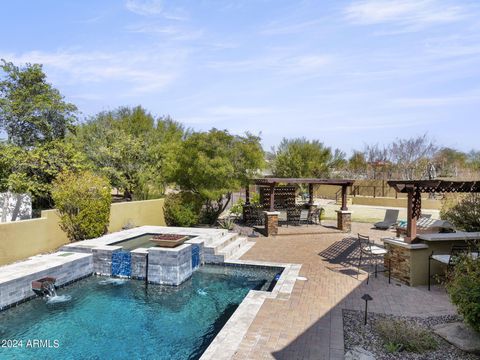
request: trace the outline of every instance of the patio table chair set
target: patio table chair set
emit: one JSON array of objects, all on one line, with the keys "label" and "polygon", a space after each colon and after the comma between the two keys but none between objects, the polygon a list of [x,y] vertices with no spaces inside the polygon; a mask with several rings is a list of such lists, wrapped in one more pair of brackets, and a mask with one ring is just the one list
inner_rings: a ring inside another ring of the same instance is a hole
[{"label": "patio table chair set", "polygon": [[303,206],[297,206],[293,208],[286,210],[279,210],[279,218],[278,216],[279,225],[285,225],[287,226],[292,225],[296,226],[303,225],[320,224],[320,216],[322,208],[305,209]]}]

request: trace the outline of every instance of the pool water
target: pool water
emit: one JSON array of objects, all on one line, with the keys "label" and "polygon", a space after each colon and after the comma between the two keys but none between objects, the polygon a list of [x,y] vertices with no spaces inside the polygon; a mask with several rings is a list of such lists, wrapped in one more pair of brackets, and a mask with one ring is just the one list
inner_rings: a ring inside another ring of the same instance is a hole
[{"label": "pool water", "polygon": [[[130,251],[139,248],[146,248],[155,247],[159,245],[155,242],[151,241],[152,237],[156,235],[157,234],[145,234],[135,237],[131,238],[114,243],[113,243],[109,245],[122,246],[125,251]],[[192,236],[188,236],[190,239],[194,237]]]},{"label": "pool water", "polygon": [[[45,299],[37,298],[0,313],[0,359],[194,359],[198,359],[244,298],[251,289],[268,290],[279,269],[246,268],[215,266],[202,266],[189,280],[177,287],[170,286],[148,285],[141,281],[92,276],[58,290],[59,301],[49,302]],[[17,347],[11,348],[17,340]]]}]

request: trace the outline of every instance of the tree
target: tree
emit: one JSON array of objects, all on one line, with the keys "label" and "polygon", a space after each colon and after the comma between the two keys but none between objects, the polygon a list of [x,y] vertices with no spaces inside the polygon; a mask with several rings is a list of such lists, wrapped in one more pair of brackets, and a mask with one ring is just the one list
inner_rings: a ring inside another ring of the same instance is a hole
[{"label": "tree", "polygon": [[225,131],[213,129],[208,132],[199,132],[190,134],[183,143],[177,158],[178,166],[175,173],[175,182],[182,190],[191,192],[199,196],[203,203],[203,220],[213,225],[224,210],[231,199],[232,192],[238,190],[245,185],[247,179],[254,176],[258,170],[262,169],[264,165],[264,156],[259,137],[248,134],[244,136],[234,136]]},{"label": "tree", "polygon": [[424,178],[428,166],[436,152],[437,148],[433,141],[429,140],[426,134],[425,135],[406,139],[398,139],[390,145],[389,149],[390,159],[399,172],[403,179],[410,180]]},{"label": "tree", "polygon": [[87,157],[100,172],[108,177],[113,187],[123,190],[125,199],[146,199],[163,195],[166,184],[171,177],[175,167],[175,154],[178,150],[185,132],[182,126],[169,118],[162,118],[157,120],[143,108],[139,106],[134,108],[122,107],[114,111],[102,112],[78,127],[76,134],[71,140]]},{"label": "tree", "polygon": [[39,64],[27,64],[23,69],[2,59],[0,67],[5,74],[4,79],[0,81],[0,127],[6,131],[9,142],[22,147],[30,147],[37,144],[59,139],[63,139],[76,120],[76,106],[70,103],[65,102],[59,91],[46,81],[46,76]]},{"label": "tree", "polygon": [[53,184],[53,189],[52,193],[55,204],[60,216],[60,226],[64,230],[71,241],[78,241],[98,237],[106,233],[109,222],[111,199],[111,186],[106,178],[98,176],[91,172],[87,171],[78,173],[70,172],[61,172]]},{"label": "tree", "polygon": [[442,147],[435,155],[434,160],[438,174],[444,177],[457,177],[459,173],[460,169],[464,169],[466,167],[467,159],[467,154],[457,150],[446,147]]},{"label": "tree", "polygon": [[331,176],[331,170],[344,163],[344,154],[337,149],[333,154],[331,148],[327,147],[322,143],[317,140],[309,141],[304,138],[288,139],[284,138],[275,153],[275,158],[273,161],[272,168],[274,175],[281,177],[290,177],[303,178],[314,177],[319,178]]},{"label": "tree", "polygon": [[348,168],[354,177],[362,177],[366,175],[368,165],[366,160],[365,157],[364,153],[363,153],[359,151],[354,151],[351,157],[349,158],[348,163]]},{"label": "tree", "polygon": [[85,156],[76,150],[72,145],[60,140],[56,140],[31,148],[25,148],[11,144],[0,144],[0,191],[11,191],[17,193],[27,193],[33,197],[34,207],[49,207],[52,205],[51,196],[52,183],[59,173],[66,171],[79,171],[88,168]]},{"label": "tree", "polygon": [[480,194],[472,193],[460,198],[455,204],[447,201],[443,204],[441,212],[441,218],[450,221],[455,227],[464,231],[471,232],[480,231]]}]

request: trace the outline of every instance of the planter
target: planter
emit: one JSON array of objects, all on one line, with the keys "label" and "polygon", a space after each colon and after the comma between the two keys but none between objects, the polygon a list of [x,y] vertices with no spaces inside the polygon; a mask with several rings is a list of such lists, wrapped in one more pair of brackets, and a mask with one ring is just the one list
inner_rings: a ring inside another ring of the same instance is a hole
[{"label": "planter", "polygon": [[158,247],[159,246],[162,247],[173,248],[183,244],[185,241],[189,239],[189,237],[184,235],[170,234],[160,234],[152,237],[151,241],[156,243]]}]

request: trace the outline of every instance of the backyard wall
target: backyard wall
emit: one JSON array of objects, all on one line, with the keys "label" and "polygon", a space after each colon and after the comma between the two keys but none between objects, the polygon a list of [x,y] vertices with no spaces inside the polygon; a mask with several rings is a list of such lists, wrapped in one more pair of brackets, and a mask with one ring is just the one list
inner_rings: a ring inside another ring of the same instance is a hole
[{"label": "backyard wall", "polygon": [[[59,227],[59,219],[55,210],[48,210],[41,213],[41,218],[20,221],[9,223],[0,223],[0,265],[11,263],[37,254],[55,251],[55,250],[69,242],[65,234]],[[113,232],[121,230],[126,225],[138,226],[147,225],[154,225],[165,226],[163,209],[164,199],[151,200],[117,203],[111,205],[110,223],[108,231]]]}]

